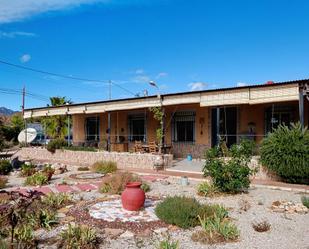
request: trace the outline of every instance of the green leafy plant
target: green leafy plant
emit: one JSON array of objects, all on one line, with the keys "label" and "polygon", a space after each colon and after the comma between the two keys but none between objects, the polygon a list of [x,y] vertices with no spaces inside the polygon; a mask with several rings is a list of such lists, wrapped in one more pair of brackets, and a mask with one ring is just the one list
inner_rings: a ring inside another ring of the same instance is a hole
[{"label": "green leafy plant", "polygon": [[52,166],[48,164],[49,165],[45,165],[42,170],[42,173],[47,177],[48,181],[50,181],[52,177],[55,172],[55,170]]},{"label": "green leafy plant", "polygon": [[157,249],[178,249],[180,248],[179,243],[179,241],[172,241],[170,235],[168,235],[165,239],[159,242],[156,246]]},{"label": "green leafy plant", "polygon": [[1,189],[5,188],[8,181],[7,177],[3,176],[0,175],[0,189]]},{"label": "green leafy plant", "polygon": [[143,184],[142,182],[141,188],[145,193],[150,191],[150,185],[144,182]]},{"label": "green leafy plant", "polygon": [[91,167],[93,171],[95,171],[97,173],[106,174],[108,173],[112,173],[116,171],[117,169],[117,164],[115,162],[109,161],[101,161],[94,163]]},{"label": "green leafy plant", "polygon": [[0,175],[8,175],[13,169],[13,168],[9,160],[0,160]]},{"label": "green leafy plant", "polygon": [[210,149],[206,151],[206,159],[205,164],[203,170],[205,176],[212,176],[213,185],[220,191],[224,192],[235,193],[247,190],[250,184],[250,180],[249,177],[256,171],[249,168],[249,163],[252,156],[253,150],[253,146],[247,140],[243,140],[238,144],[233,145],[229,150],[224,153],[229,155],[230,157],[227,158],[223,156],[223,150],[219,147],[215,147]]},{"label": "green leafy plant", "polygon": [[309,183],[309,132],[307,128],[302,128],[300,124],[292,124],[291,128],[281,125],[271,133],[269,133],[267,137],[263,139],[260,149],[260,155],[261,153],[260,161],[263,165],[287,182],[298,183]]},{"label": "green leafy plant", "polygon": [[302,204],[308,208],[309,210],[309,196],[302,196],[301,198]]},{"label": "green leafy plant", "polygon": [[200,183],[197,187],[197,191],[198,195],[212,197],[210,196],[214,196],[218,191],[216,187],[212,184],[209,184],[209,183],[205,181],[205,182]]},{"label": "green leafy plant", "polygon": [[32,175],[36,173],[37,172],[36,167],[35,165],[31,164],[23,164],[21,167],[20,177],[21,176],[27,176],[27,177]]},{"label": "green leafy plant", "polygon": [[96,232],[94,229],[87,226],[81,225],[73,225],[69,224],[68,229],[62,232],[61,235],[62,240],[61,243],[60,248],[81,249],[92,249],[97,248],[98,241],[97,237]]},{"label": "green leafy plant", "polygon": [[156,130],[156,136],[157,140],[159,143],[159,153],[161,153],[162,147],[162,142],[164,134],[162,127],[164,115],[164,113],[162,109],[162,107],[152,107],[148,109],[153,113],[153,118],[159,122],[159,126]]},{"label": "green leafy plant", "polygon": [[14,230],[14,237],[17,243],[17,248],[26,249],[35,247],[35,242],[33,232],[33,227],[28,224],[23,224],[19,226]]},{"label": "green leafy plant", "polygon": [[196,232],[192,234],[192,240],[197,242],[213,244],[212,243],[224,242],[235,241],[239,236],[239,232],[236,226],[232,223],[225,217],[219,217],[215,214],[214,216],[209,217],[203,216],[205,217],[198,216],[202,230]]},{"label": "green leafy plant", "polygon": [[48,207],[55,208],[53,209],[58,209],[70,204],[71,202],[72,204],[72,198],[68,194],[62,193],[51,193],[49,194],[48,194],[42,198],[42,203],[46,205]]},{"label": "green leafy plant", "polygon": [[65,141],[65,140],[61,138],[57,138],[57,139],[52,140],[48,143],[46,148],[48,148],[46,149],[52,153],[56,153],[54,152],[58,149],[62,149],[61,148],[67,145],[67,141]]},{"label": "green leafy plant", "polygon": [[155,212],[159,219],[162,220],[168,224],[176,225],[182,228],[187,228],[196,226],[197,222],[197,217],[199,213],[201,206],[197,200],[193,198],[177,196],[172,197],[168,197],[156,206]]},{"label": "green leafy plant", "polygon": [[32,175],[33,176],[28,176],[25,181],[25,185],[29,185],[34,186],[47,184],[48,183],[48,179],[46,175],[40,172],[38,172]]}]

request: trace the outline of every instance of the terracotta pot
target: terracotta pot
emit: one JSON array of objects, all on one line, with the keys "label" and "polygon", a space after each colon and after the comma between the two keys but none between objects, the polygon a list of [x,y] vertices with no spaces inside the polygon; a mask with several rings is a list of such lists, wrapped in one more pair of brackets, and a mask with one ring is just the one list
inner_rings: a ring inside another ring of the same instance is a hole
[{"label": "terracotta pot", "polygon": [[123,208],[130,211],[137,211],[144,206],[145,198],[145,192],[139,187],[143,184],[140,182],[129,182],[126,186],[126,188],[123,192],[121,196],[122,204]]}]

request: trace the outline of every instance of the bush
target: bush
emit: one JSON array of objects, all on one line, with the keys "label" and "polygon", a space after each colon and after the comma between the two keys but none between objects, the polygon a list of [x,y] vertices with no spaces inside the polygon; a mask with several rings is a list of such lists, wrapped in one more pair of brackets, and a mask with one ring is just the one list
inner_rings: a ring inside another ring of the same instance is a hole
[{"label": "bush", "polygon": [[224,192],[235,193],[248,189],[250,182],[249,177],[255,172],[248,167],[253,152],[253,148],[252,143],[246,140],[242,140],[239,145],[235,144],[228,150],[224,154],[227,154],[231,157],[227,158],[223,157],[223,152],[220,147],[215,147],[210,149],[206,151],[206,160],[204,168],[203,167],[204,176],[211,176],[214,186],[220,191]]},{"label": "bush", "polygon": [[205,181],[205,182],[200,183],[197,187],[197,191],[198,195],[211,197],[211,196],[215,195],[217,191],[216,187],[212,184],[209,184],[209,183]]},{"label": "bush", "polygon": [[45,165],[43,169],[42,168],[42,173],[47,177],[48,181],[50,181],[52,177],[52,176],[55,172],[55,169],[50,165]]},{"label": "bush", "polygon": [[290,128],[286,126],[280,126],[266,137],[262,142],[260,149],[261,156],[260,160],[263,166],[266,166],[270,170],[274,172],[284,180],[288,182],[297,183],[309,183],[309,132],[306,127],[303,129],[299,123],[294,125],[294,123]]},{"label": "bush", "polygon": [[71,203],[72,201],[71,197],[69,195],[62,193],[54,194],[56,193],[50,193],[42,198],[42,203],[52,208],[57,209],[61,208]]},{"label": "bush", "polygon": [[118,172],[110,177],[103,180],[103,183],[100,189],[101,192],[104,193],[117,194],[121,194],[124,190],[127,184],[127,183],[132,182],[141,181],[139,177],[131,173],[125,172]]},{"label": "bush", "polygon": [[168,224],[176,225],[182,228],[186,228],[193,227],[197,225],[197,217],[199,214],[201,206],[197,200],[192,198],[176,196],[174,197],[168,197],[162,202],[157,205],[155,209],[155,212],[159,219],[162,220]]},{"label": "bush", "polygon": [[142,183],[141,188],[145,193],[150,191],[150,187],[149,184],[145,183]]},{"label": "bush", "polygon": [[36,173],[31,176],[29,176],[26,178],[25,185],[29,185],[34,186],[47,184],[48,183],[48,179],[46,175],[40,172],[38,172]]},{"label": "bush", "polygon": [[301,198],[302,204],[308,208],[309,210],[309,196],[302,196]]},{"label": "bush", "polygon": [[116,171],[117,169],[117,164],[115,162],[109,161],[101,161],[94,163],[91,167],[93,171],[95,171],[97,173],[106,174],[108,173],[112,173]]},{"label": "bush", "polygon": [[81,248],[88,249],[97,248],[98,239],[97,238],[96,231],[93,229],[87,226],[79,225],[73,225],[69,224],[68,229],[64,231],[60,234],[62,239],[60,248],[80,249]]},{"label": "bush", "polygon": [[7,177],[3,176],[0,175],[0,189],[1,189],[5,188],[8,181]]},{"label": "bush", "polygon": [[37,172],[36,167],[35,165],[31,164],[23,164],[21,167],[20,177],[21,176],[30,176],[36,173]]},{"label": "bush", "polygon": [[167,236],[167,238],[159,242],[156,246],[157,249],[178,249],[180,248],[179,243],[179,241],[172,241],[170,237],[171,236]]},{"label": "bush", "polygon": [[58,139],[51,140],[47,145],[47,150],[51,152],[52,153],[53,153],[57,150],[55,149],[61,149],[63,147],[67,146],[67,141],[66,141],[63,139],[58,138]]},{"label": "bush", "polygon": [[0,175],[8,175],[13,169],[13,168],[9,160],[0,160]]},{"label": "bush", "polygon": [[30,215],[28,215],[28,220],[33,227],[36,228],[44,228],[50,230],[52,226],[57,224],[58,222],[56,216],[56,212],[52,210],[45,209],[41,209],[36,212]]},{"label": "bush", "polygon": [[14,229],[14,237],[17,243],[17,248],[33,248],[35,247],[34,232],[32,226],[28,224],[23,224]]},{"label": "bush", "polygon": [[236,226],[229,221],[229,219],[225,218],[217,217],[216,215],[212,217],[204,217],[202,218],[199,216],[200,225],[202,226],[202,230],[197,231],[192,234],[192,240],[197,242],[213,244],[213,243],[224,242],[235,241],[239,236],[239,232]]}]

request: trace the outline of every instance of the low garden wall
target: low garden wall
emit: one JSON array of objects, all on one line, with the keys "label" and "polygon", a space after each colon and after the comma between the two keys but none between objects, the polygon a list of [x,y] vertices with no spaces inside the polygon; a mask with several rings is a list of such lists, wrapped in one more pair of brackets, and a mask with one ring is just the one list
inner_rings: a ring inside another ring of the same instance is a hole
[{"label": "low garden wall", "polygon": [[[96,152],[80,151],[60,150],[56,150],[56,152],[52,153],[43,148],[33,147],[23,148],[14,155],[14,157],[19,157],[20,160],[31,160],[43,162],[57,163],[61,163],[65,164],[83,166],[88,166],[98,161],[112,161],[117,163],[117,167],[122,169],[129,168],[154,169],[153,168],[157,160],[158,155],[148,154],[127,153],[109,152],[104,151]],[[164,166],[169,167],[172,165],[173,155],[168,154],[164,156]]]}]

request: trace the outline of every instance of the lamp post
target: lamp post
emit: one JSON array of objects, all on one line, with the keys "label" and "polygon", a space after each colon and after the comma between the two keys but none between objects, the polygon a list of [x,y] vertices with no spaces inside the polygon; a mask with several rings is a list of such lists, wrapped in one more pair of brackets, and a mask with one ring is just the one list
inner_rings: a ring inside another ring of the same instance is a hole
[{"label": "lamp post", "polygon": [[[69,147],[71,143],[70,138],[70,118],[69,111],[69,107],[67,107],[67,127],[68,131],[67,132],[68,139],[67,141]],[[68,106],[69,104],[67,101],[66,105]]]},{"label": "lamp post", "polygon": [[160,93],[160,90],[158,86],[155,81],[150,81],[149,83],[152,87],[156,88],[158,92],[157,96],[160,102],[160,108],[162,112],[163,117],[162,118],[161,125],[161,129],[162,133],[161,140],[159,146],[159,152],[161,155],[162,149],[162,147],[164,143],[164,111],[162,97]]}]

